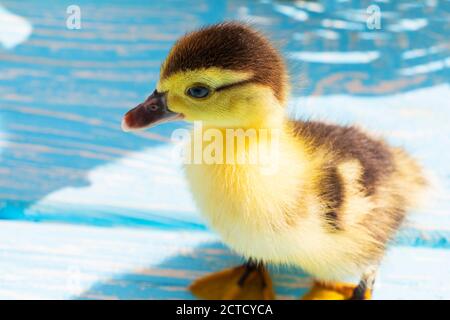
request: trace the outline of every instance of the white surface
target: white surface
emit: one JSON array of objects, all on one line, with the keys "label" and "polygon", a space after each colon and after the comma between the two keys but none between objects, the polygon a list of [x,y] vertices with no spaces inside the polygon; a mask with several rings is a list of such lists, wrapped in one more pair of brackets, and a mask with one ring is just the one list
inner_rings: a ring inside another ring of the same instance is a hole
[{"label": "white surface", "polygon": [[375,51],[353,51],[345,52],[337,51],[331,52],[333,51],[326,52],[322,51],[318,52],[303,51],[301,52],[292,52],[287,55],[292,59],[301,60],[311,62],[321,63],[336,64],[360,64],[369,63],[379,58],[379,52]]},{"label": "white surface", "polygon": [[31,23],[24,18],[12,13],[4,8],[0,4],[0,44],[7,49],[11,49],[23,42],[25,42],[32,33],[32,27]]}]

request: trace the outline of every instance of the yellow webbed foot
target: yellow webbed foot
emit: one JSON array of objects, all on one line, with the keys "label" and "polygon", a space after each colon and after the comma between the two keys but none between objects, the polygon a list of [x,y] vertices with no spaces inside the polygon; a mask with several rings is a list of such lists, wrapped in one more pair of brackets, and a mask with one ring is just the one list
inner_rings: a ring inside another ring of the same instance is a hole
[{"label": "yellow webbed foot", "polygon": [[262,266],[246,265],[228,269],[206,276],[195,281],[189,286],[190,291],[197,297],[201,299],[242,300],[270,300],[275,298],[273,290],[271,278],[266,269]]},{"label": "yellow webbed foot", "polygon": [[[346,283],[336,283],[338,282],[331,283],[315,282],[312,288],[302,298],[302,300],[349,300],[354,298],[354,292],[357,287],[357,285],[350,284]],[[366,290],[364,294],[364,300],[371,300],[371,290]]]}]

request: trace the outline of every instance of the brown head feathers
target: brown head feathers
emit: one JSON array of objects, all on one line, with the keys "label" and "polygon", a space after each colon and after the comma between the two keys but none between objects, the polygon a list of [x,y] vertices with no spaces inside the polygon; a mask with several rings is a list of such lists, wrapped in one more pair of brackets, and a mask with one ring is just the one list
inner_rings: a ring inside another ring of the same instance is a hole
[{"label": "brown head feathers", "polygon": [[251,82],[259,83],[270,87],[279,101],[284,102],[287,89],[287,76],[284,63],[279,53],[263,35],[246,24],[235,22],[226,22],[205,27],[185,35],[176,42],[162,68],[160,77],[165,78],[177,72],[215,67],[225,69],[252,73]]}]

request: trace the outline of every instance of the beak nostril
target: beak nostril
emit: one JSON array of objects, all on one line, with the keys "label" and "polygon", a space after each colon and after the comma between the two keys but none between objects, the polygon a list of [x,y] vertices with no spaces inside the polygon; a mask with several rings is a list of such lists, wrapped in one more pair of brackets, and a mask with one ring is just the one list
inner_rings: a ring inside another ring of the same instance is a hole
[{"label": "beak nostril", "polygon": [[145,101],[129,111],[127,113],[124,117],[122,123],[122,127],[124,131],[132,131],[147,128],[155,125],[161,123],[180,120],[184,118],[182,114],[170,111],[166,104],[165,93],[160,93],[155,90]]}]

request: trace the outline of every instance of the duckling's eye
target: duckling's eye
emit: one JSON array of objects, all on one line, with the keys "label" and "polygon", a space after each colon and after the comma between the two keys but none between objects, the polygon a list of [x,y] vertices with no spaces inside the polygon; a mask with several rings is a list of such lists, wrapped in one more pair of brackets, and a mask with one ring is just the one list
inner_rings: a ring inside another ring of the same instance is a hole
[{"label": "duckling's eye", "polygon": [[186,92],[187,94],[188,95],[195,98],[204,98],[209,95],[210,91],[210,89],[206,87],[202,86],[195,86],[188,88]]}]

